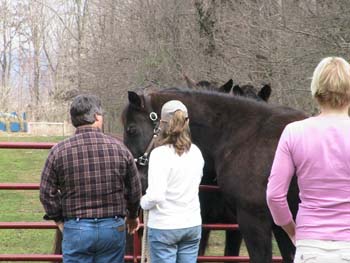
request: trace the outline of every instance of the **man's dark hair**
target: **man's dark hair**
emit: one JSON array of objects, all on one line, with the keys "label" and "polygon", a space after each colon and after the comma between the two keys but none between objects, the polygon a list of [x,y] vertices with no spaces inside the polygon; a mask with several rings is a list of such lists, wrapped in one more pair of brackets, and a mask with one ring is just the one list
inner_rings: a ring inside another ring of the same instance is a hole
[{"label": "man's dark hair", "polygon": [[74,127],[78,127],[84,125],[93,124],[95,121],[95,114],[102,115],[101,101],[97,96],[91,95],[79,95],[74,98],[72,103],[70,109],[71,120]]}]

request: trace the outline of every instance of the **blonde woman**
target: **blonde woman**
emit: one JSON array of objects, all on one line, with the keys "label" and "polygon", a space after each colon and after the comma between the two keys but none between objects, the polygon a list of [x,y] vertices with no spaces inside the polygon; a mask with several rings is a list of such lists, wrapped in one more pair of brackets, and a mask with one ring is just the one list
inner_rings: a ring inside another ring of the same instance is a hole
[{"label": "blonde woman", "polygon": [[[322,60],[314,70],[311,86],[311,94],[319,105],[320,115],[287,125],[281,136],[274,160],[267,188],[267,201],[275,223],[284,229],[296,245],[295,263],[306,262],[329,263],[350,262],[350,120],[348,114],[350,102],[350,65],[344,59],[337,57],[329,57]],[[301,200],[295,224],[289,210],[286,198],[290,181],[293,175],[297,176]]]},{"label": "blonde woman", "polygon": [[148,237],[150,249],[151,263],[195,263],[197,259],[199,244],[201,235],[201,223],[200,206],[198,194],[199,186],[203,173],[204,161],[201,152],[198,147],[191,142],[188,114],[186,106],[181,102],[177,100],[172,100],[164,104],[161,111],[161,119],[160,124],[161,132],[158,142],[158,146],[152,152],[150,156],[148,175],[148,188],[141,200],[142,209],[149,210],[148,226]]}]

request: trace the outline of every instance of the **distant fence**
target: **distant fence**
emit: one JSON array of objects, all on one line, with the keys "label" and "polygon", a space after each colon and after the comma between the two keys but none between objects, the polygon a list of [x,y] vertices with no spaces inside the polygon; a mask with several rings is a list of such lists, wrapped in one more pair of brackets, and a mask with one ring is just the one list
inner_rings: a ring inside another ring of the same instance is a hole
[{"label": "distant fence", "polygon": [[23,132],[37,136],[68,136],[74,134],[75,128],[71,124],[65,121],[63,122],[28,122],[26,118],[26,113],[18,114],[16,112],[8,113],[0,112],[0,132],[12,132],[10,133]]},{"label": "distant fence", "polygon": [[68,136],[73,134],[75,130],[75,129],[70,123],[66,122],[28,122],[28,134],[40,136]]}]

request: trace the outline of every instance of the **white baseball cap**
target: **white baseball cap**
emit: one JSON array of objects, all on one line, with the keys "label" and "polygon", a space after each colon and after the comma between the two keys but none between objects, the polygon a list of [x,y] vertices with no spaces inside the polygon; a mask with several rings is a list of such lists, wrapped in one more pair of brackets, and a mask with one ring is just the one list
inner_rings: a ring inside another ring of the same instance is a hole
[{"label": "white baseball cap", "polygon": [[186,107],[181,101],[177,100],[172,100],[167,102],[162,106],[161,113],[161,120],[165,120],[166,121],[170,120],[173,115],[176,111],[180,110],[183,112],[184,112],[186,119],[188,116],[188,112]]}]

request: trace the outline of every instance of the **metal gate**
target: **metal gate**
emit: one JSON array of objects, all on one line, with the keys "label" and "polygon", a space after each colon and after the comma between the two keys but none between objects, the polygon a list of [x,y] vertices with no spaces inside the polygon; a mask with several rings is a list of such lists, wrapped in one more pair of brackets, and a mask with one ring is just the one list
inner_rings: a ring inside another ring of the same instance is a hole
[{"label": "metal gate", "polygon": [[[62,255],[50,254],[0,254],[0,261],[54,261],[62,260]],[[55,223],[43,221],[45,222],[0,222],[0,230],[3,229],[57,229]],[[51,149],[55,144],[53,143],[44,143],[22,142],[0,142],[0,148],[15,149]],[[234,256],[226,257],[228,256],[198,256],[198,262],[249,262],[249,257],[243,256],[234,257]],[[39,190],[39,184],[33,183],[0,183],[0,190]],[[138,235],[133,235],[134,250],[132,255],[125,255],[125,261],[137,263],[141,261],[141,241]],[[203,227],[214,230],[234,230],[238,228],[238,224],[203,224]],[[216,186],[200,185],[200,191],[219,191],[218,187]],[[272,262],[282,262],[281,257],[274,257]]]}]

